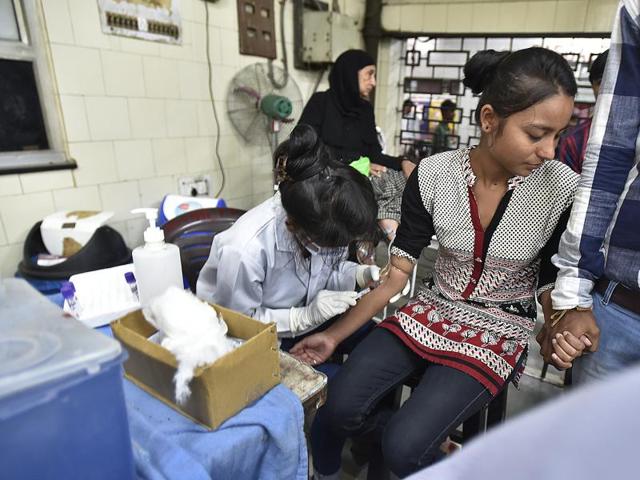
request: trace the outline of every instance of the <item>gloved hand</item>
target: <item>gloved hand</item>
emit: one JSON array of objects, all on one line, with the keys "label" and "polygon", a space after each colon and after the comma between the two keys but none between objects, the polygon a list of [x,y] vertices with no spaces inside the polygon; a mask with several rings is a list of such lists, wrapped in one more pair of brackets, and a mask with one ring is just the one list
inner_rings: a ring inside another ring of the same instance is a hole
[{"label": "gloved hand", "polygon": [[356,268],[356,280],[358,287],[363,288],[371,286],[371,284],[380,280],[380,268],[375,265],[357,265]]},{"label": "gloved hand", "polygon": [[305,307],[294,307],[290,309],[289,319],[290,323],[290,331],[293,333],[301,332],[317,326],[329,319],[344,312],[350,307],[356,305],[356,297],[357,293],[354,291],[339,291],[321,290],[310,304]]}]

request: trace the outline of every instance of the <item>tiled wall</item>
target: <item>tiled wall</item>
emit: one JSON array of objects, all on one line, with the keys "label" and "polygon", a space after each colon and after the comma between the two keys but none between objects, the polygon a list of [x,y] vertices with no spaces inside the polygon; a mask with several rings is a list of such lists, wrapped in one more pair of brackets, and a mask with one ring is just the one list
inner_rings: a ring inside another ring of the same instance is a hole
[{"label": "tiled wall", "polygon": [[382,14],[382,25],[385,30],[397,32],[430,33],[564,33],[587,32],[610,32],[614,13],[619,0],[493,0],[386,0]]},{"label": "tiled wall", "polygon": [[[54,75],[69,153],[78,163],[78,170],[0,176],[0,273],[12,276],[22,255],[22,244],[30,227],[49,213],[64,209],[103,209],[117,212],[111,224],[120,231],[129,245],[134,246],[141,242],[144,221],[132,218],[128,211],[136,207],[157,204],[164,194],[177,191],[177,178],[185,174],[211,174],[215,190],[219,187],[220,175],[214,155],[215,127],[208,96],[205,45],[205,3],[201,0],[180,0],[184,38],[181,47],[102,34],[96,0],[40,0]],[[220,0],[209,5],[214,94],[221,124],[220,152],[227,175],[226,186],[222,195],[231,206],[248,209],[271,194],[271,160],[268,147],[248,146],[234,131],[226,116],[225,99],[228,82],[240,68],[264,59],[238,55],[236,0]],[[291,68],[293,78],[297,81],[305,101],[311,93],[318,74],[295,71]],[[285,2],[285,32],[290,62],[293,50],[292,2]],[[340,0],[342,12],[363,19],[365,0]],[[326,88],[326,78],[320,89]]]},{"label": "tiled wall", "polygon": [[383,130],[386,140],[388,154],[400,154],[398,143],[395,138],[399,133],[397,126],[400,115],[398,108],[402,92],[401,84],[404,74],[404,58],[405,40],[385,38],[380,42],[379,47],[377,69],[377,79],[375,107],[375,114],[376,124]]}]

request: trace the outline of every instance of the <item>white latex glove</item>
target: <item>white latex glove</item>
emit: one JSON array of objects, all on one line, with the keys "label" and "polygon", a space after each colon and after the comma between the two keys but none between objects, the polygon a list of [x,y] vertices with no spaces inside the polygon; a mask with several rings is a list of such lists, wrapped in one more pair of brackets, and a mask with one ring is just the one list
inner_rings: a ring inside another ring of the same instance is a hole
[{"label": "white latex glove", "polygon": [[356,268],[356,279],[357,285],[361,288],[369,287],[372,283],[380,281],[380,268],[375,265],[358,265]]},{"label": "white latex glove", "polygon": [[329,319],[344,312],[350,307],[356,305],[356,297],[357,293],[354,291],[339,291],[321,290],[314,299],[311,304],[305,307],[294,307],[290,309],[289,319],[290,323],[290,331],[293,333],[301,332],[320,325]]}]

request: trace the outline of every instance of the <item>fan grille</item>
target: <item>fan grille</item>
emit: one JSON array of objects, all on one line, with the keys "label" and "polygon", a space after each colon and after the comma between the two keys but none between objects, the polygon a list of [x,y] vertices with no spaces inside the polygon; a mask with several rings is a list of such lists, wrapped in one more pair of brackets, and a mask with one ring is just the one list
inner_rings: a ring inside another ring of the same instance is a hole
[{"label": "fan grille", "polygon": [[[269,94],[287,97],[292,102],[292,113],[290,117],[290,121],[282,123],[280,131],[278,135],[280,140],[287,138],[300,116],[303,108],[301,92],[294,80],[289,76],[287,83],[283,88],[278,88],[271,83],[268,76],[268,63],[255,63],[244,68],[237,73],[230,82],[227,98],[227,109],[230,120],[236,130],[248,143],[262,145],[271,144],[273,137],[272,120],[260,110],[260,99]],[[275,83],[281,84],[284,79],[284,70],[273,65],[273,74]]]}]

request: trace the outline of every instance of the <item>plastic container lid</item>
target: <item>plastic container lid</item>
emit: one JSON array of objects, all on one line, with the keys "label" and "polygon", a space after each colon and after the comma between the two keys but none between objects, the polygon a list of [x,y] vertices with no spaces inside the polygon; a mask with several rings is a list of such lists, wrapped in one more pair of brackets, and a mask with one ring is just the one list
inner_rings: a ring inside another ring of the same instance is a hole
[{"label": "plastic container lid", "polygon": [[120,355],[121,347],[118,342],[87,327],[75,319],[63,316],[63,311],[52,303],[22,279],[11,278],[0,280],[3,297],[0,307],[0,399],[19,392],[78,373],[96,373],[104,363],[114,359]]}]

